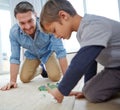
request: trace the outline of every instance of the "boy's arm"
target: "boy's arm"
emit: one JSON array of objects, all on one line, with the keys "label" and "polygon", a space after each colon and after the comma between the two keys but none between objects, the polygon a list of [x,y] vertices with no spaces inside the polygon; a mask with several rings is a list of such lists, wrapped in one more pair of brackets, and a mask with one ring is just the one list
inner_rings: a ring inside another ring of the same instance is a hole
[{"label": "boy's arm", "polygon": [[62,80],[59,84],[57,89],[49,91],[49,93],[51,93],[56,100],[60,103],[62,102],[64,94],[65,95],[69,95],[70,91],[73,89],[80,79],[86,70],[86,69],[89,65],[90,64],[94,61],[99,54],[104,48],[103,46],[86,46],[88,47],[81,48],[71,62],[71,63],[66,72],[65,75],[64,75]]},{"label": "boy's arm", "polygon": [[[87,68],[84,74],[84,83],[85,83],[89,80],[95,75],[96,75],[97,71],[97,62],[94,60]],[[84,98],[84,94],[80,91],[71,91],[69,95],[72,96],[74,96],[79,99],[80,98]]]},{"label": "boy's arm", "polygon": [[94,59],[92,62],[87,68],[84,74],[84,83],[85,83],[89,80],[95,75],[96,75],[97,71],[97,63]]},{"label": "boy's arm", "polygon": [[96,58],[102,50],[103,49],[105,48],[102,46],[87,46],[82,48],[81,48],[72,60],[70,65],[69,66],[62,80],[59,84],[58,88],[63,95],[69,95],[70,92],[75,86],[83,75],[84,74],[85,74],[87,68]]}]

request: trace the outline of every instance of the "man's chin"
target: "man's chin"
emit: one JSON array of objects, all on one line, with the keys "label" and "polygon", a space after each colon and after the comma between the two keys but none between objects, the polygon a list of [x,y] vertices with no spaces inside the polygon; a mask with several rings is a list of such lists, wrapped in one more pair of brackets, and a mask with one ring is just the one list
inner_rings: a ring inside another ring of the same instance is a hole
[{"label": "man's chin", "polygon": [[34,33],[34,31],[32,30],[25,30],[27,31],[24,30],[25,33],[29,35],[33,35]]},{"label": "man's chin", "polygon": [[33,35],[33,31],[32,33],[28,32],[25,33],[31,36]]}]

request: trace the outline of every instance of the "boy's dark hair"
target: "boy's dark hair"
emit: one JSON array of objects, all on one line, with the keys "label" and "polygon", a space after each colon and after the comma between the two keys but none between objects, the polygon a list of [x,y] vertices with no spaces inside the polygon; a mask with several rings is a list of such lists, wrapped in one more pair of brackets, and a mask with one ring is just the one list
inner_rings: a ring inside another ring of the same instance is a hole
[{"label": "boy's dark hair", "polygon": [[16,14],[20,13],[24,13],[30,11],[35,12],[34,8],[32,4],[26,1],[21,1],[23,2],[18,3],[15,8],[14,11],[14,15],[16,18]]},{"label": "boy's dark hair", "polygon": [[40,19],[40,24],[43,29],[43,24],[47,23],[51,23],[55,21],[59,21],[59,14],[58,16],[59,12],[59,11],[63,10],[64,11],[71,15],[72,16],[76,15],[77,12],[76,11],[73,7],[71,3],[67,0],[48,0],[44,6],[41,12]]}]

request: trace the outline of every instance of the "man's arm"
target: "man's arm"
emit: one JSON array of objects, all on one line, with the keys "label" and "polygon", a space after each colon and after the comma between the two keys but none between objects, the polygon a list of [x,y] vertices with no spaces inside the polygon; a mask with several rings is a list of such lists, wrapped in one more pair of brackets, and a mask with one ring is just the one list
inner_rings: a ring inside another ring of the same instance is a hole
[{"label": "man's arm", "polygon": [[17,86],[16,82],[17,80],[17,75],[19,71],[20,57],[20,46],[18,42],[16,41],[15,36],[14,36],[12,31],[10,31],[10,38],[11,50],[10,65],[10,82],[1,88],[1,90],[9,90],[11,88],[16,88]]},{"label": "man's arm", "polygon": [[17,82],[16,84],[17,80],[17,76],[19,71],[19,65],[17,64],[10,64],[10,82],[6,85],[1,88],[1,90],[6,91],[4,90],[8,90],[12,88],[16,88],[17,86]]},{"label": "man's arm", "polygon": [[19,64],[10,64],[10,82],[16,82],[17,81],[17,77],[19,70]]},{"label": "man's arm", "polygon": [[66,57],[62,58],[61,59],[60,57],[59,62],[62,70],[63,76],[66,71],[68,66],[68,63]]},{"label": "man's arm", "polygon": [[52,47],[51,49],[55,51],[56,54],[58,59],[59,59],[59,63],[62,70],[63,76],[64,74],[65,73],[68,66],[67,60],[66,57],[66,51],[64,47],[63,43],[61,39],[55,38],[55,37],[52,33],[51,37],[51,41]]}]

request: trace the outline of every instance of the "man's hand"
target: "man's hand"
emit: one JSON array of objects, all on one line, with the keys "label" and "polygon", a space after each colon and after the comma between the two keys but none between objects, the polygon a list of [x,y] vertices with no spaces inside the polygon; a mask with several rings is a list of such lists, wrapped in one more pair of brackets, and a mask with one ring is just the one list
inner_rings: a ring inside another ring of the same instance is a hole
[{"label": "man's hand", "polygon": [[84,94],[81,92],[76,92],[72,91],[69,95],[70,96],[75,96],[77,99],[84,98]]},{"label": "man's hand", "polygon": [[1,88],[0,89],[0,90],[7,91],[5,90],[10,90],[12,88],[17,88],[17,83],[15,82],[11,82]]},{"label": "man's hand", "polygon": [[50,94],[56,99],[58,103],[61,103],[62,102],[64,97],[57,88],[52,90],[47,86],[47,89]]}]

